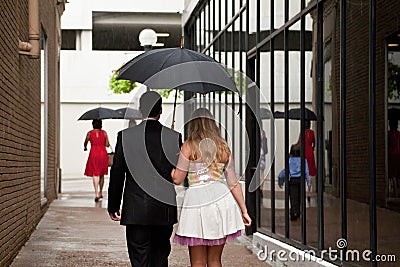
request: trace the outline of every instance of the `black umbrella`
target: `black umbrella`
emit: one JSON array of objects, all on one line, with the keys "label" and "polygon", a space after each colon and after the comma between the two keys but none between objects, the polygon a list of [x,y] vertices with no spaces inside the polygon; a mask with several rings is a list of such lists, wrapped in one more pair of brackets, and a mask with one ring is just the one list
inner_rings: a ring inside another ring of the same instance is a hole
[{"label": "black umbrella", "polygon": [[120,116],[120,119],[142,119],[142,115],[140,111],[139,110],[127,107],[125,108],[121,108],[116,110]]},{"label": "black umbrella", "polygon": [[[289,119],[298,120],[300,120],[301,116],[301,109],[299,108],[293,108],[295,109],[290,109],[288,115]],[[307,108],[305,108],[305,118],[306,120],[315,121],[317,120],[317,117],[315,113]],[[274,113],[274,117],[277,118],[284,118],[284,112],[282,112],[278,111]]]},{"label": "black umbrella", "polygon": [[[209,92],[231,90],[229,91],[238,92],[236,85],[232,77],[224,67],[214,59],[204,54],[192,50],[180,48],[168,48],[152,50],[142,54],[134,58],[123,66],[118,71],[118,79],[124,79],[142,83],[154,89],[176,89],[205,94]],[[173,121],[174,122],[177,95],[176,93],[174,106]]]},{"label": "black umbrella", "polygon": [[215,62],[214,59],[202,53],[187,49],[178,47],[180,48],[171,48],[157,49],[146,52],[139,55],[134,58],[127,63],[122,66],[118,71],[118,79],[133,80],[131,81],[143,82],[150,78],[154,74],[162,70],[178,64],[189,62],[198,61],[204,61]]},{"label": "black umbrella", "polygon": [[85,120],[104,119],[114,119],[119,117],[117,116],[121,116],[116,111],[112,109],[99,107],[88,111],[83,114],[78,120]]},{"label": "black umbrella", "polygon": [[124,79],[142,83],[154,89],[177,89],[205,94],[211,92],[228,90],[238,92],[232,77],[223,66],[214,59],[202,53],[187,49],[178,47],[179,48],[168,48],[152,50],[142,54],[136,57],[121,67],[118,71],[118,79]]},{"label": "black umbrella", "polygon": [[261,120],[265,119],[269,119],[273,118],[272,113],[270,109],[262,108],[260,108],[260,118]]},{"label": "black umbrella", "polygon": [[388,120],[400,120],[400,109],[396,108],[392,108],[388,109]]}]

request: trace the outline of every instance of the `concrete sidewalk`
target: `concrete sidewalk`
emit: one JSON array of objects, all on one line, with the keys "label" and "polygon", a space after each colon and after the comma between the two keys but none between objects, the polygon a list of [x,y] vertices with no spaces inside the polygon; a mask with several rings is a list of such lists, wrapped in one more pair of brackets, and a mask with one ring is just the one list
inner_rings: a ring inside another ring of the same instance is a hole
[{"label": "concrete sidewalk", "polygon": [[[81,179],[75,181],[69,180],[73,186],[65,191],[51,205],[35,231],[20,252],[12,264],[13,267],[28,266],[130,266],[125,241],[125,228],[118,223],[110,220],[106,210],[107,198],[95,204],[90,186],[90,181]],[[248,242],[246,236],[226,245],[223,255],[223,266],[268,266],[257,259],[245,246],[245,242]],[[170,266],[190,266],[188,251],[187,247],[172,244],[172,251],[170,255]],[[87,191],[81,191],[84,187]]]}]

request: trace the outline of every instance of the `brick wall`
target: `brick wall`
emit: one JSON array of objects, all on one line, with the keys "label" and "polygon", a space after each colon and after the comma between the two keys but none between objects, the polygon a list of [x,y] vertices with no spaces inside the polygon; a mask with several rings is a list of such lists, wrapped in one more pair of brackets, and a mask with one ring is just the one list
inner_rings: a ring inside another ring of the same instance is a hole
[{"label": "brick wall", "polygon": [[[366,1],[365,4],[359,4],[349,3],[347,9],[347,93],[346,97],[347,101],[347,181],[348,198],[369,203],[369,116],[369,97],[368,93],[369,85],[369,6]],[[398,15],[400,11],[400,4],[398,0],[382,0],[377,2],[377,28],[376,55],[377,59],[376,74],[376,158],[376,187],[378,203],[384,206],[386,193],[385,166],[385,140],[386,132],[385,111],[386,107],[385,90],[385,62],[386,58],[385,45],[385,38],[390,34],[400,29],[400,20]],[[333,70],[333,81],[336,91],[340,86],[340,53],[339,35],[340,9],[337,14],[336,37],[334,53],[336,60]],[[339,136],[339,126],[336,130],[336,135]],[[340,110],[335,110],[338,117]],[[336,100],[340,101],[338,93]],[[339,162],[335,163],[339,166]]]},{"label": "brick wall", "polygon": [[48,202],[41,206],[40,185],[41,132],[41,96],[40,59],[33,59],[18,54],[18,40],[28,41],[29,24],[28,19],[28,0],[16,0],[14,1],[0,1],[0,97],[0,240],[0,266],[4,266],[9,264],[29,237],[47,208],[48,204],[57,196],[56,185],[56,175],[58,160],[58,99],[58,67],[57,60],[58,32],[55,27],[57,17],[56,12],[62,13],[64,5],[56,6],[56,1],[48,0],[40,1],[40,21],[47,35],[48,43],[48,77],[49,81],[48,136],[48,176],[46,194]]}]

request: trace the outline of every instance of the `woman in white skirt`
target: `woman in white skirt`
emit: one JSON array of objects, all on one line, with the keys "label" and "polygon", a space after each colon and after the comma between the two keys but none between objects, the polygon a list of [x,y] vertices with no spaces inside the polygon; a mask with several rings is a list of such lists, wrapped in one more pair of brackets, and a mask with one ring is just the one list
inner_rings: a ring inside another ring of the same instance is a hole
[{"label": "woman in white skirt", "polygon": [[171,175],[175,184],[181,184],[187,175],[190,187],[186,190],[174,242],[189,247],[191,266],[222,266],[221,261],[222,252],[226,242],[240,236],[243,229],[251,224],[251,220],[247,212],[241,188],[235,173],[234,162],[229,148],[226,142],[221,136],[220,130],[210,112],[203,107],[193,112],[189,125],[188,138],[182,146],[177,168],[172,171]]}]

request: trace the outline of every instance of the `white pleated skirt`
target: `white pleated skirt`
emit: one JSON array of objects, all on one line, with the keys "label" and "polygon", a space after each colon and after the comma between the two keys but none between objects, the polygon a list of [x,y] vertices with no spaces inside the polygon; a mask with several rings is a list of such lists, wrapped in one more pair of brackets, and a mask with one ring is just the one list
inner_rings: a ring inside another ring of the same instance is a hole
[{"label": "white pleated skirt", "polygon": [[242,219],[241,212],[226,183],[219,181],[213,181],[200,184],[196,184],[191,186],[186,190],[178,223],[178,227],[176,233],[179,237],[184,237],[211,240],[219,240],[233,235],[237,236],[237,233],[244,229],[244,224]]}]

